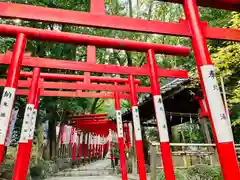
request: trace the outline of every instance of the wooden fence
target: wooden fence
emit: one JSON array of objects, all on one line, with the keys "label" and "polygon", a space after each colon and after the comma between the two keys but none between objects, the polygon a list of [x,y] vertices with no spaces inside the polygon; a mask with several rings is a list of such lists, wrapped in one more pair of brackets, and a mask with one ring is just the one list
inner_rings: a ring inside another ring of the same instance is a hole
[{"label": "wooden fence", "polygon": [[[220,165],[219,164],[218,159],[218,155],[216,151],[215,144],[201,144],[179,143],[170,143],[170,144],[172,151],[172,155],[173,163],[175,168],[181,168],[179,169],[189,168],[196,165],[201,164],[212,166]],[[151,180],[156,180],[157,176],[157,173],[163,168],[162,164],[160,147],[159,143],[152,143],[150,149],[150,153],[151,171]],[[240,149],[240,144],[235,145],[237,153]]]}]

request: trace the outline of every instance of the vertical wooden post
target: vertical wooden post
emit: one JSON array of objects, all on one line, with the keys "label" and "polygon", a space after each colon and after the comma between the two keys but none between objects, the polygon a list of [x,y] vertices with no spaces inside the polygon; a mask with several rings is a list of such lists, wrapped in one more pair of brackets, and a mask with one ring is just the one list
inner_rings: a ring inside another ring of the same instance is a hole
[{"label": "vertical wooden post", "polygon": [[218,148],[214,149],[214,153],[212,161],[212,165],[215,166],[219,164],[219,160],[217,159],[219,159],[217,149]]},{"label": "vertical wooden post", "polygon": [[[77,164],[80,165],[81,164],[81,160],[82,154],[80,152],[80,147],[81,149],[80,145],[81,131],[78,135],[77,143],[78,141],[77,145],[78,149],[77,147]],[[81,152],[82,152],[82,151],[81,150]]]},{"label": "vertical wooden post", "polygon": [[[184,166],[186,169],[189,165],[188,160],[185,154],[181,157],[183,157]],[[181,134],[183,143],[187,142],[185,140],[185,138],[183,132],[181,130]],[[181,147],[183,148],[181,148],[184,153],[185,153],[186,148],[183,146]],[[191,157],[190,158],[191,160]]]},{"label": "vertical wooden post", "polygon": [[134,128],[133,127],[131,128],[132,132],[132,143],[133,141],[132,146],[133,153],[132,156],[132,174],[137,174],[137,167],[136,152],[136,147],[134,142],[135,142]]},{"label": "vertical wooden post", "polygon": [[157,169],[156,164],[156,157],[157,159],[156,154],[156,147],[155,145],[151,145],[150,150],[150,158],[151,172],[151,180],[155,180],[157,179],[156,172],[156,167]]},{"label": "vertical wooden post", "polygon": [[211,139],[209,130],[207,122],[207,118],[205,117],[204,117],[199,120],[201,127],[202,130],[205,137],[205,142],[209,144],[212,144],[212,140]]}]

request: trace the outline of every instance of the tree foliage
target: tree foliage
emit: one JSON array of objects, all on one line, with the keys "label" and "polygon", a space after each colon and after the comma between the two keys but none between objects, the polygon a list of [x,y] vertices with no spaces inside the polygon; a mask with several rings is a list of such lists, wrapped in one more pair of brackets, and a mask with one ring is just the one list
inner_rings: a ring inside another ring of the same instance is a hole
[{"label": "tree foliage", "polygon": [[[228,99],[229,107],[230,105],[232,111],[232,115],[233,129],[236,141],[239,142],[239,137],[238,139],[239,134],[240,116],[239,112],[240,94],[240,59],[240,55],[239,51],[240,47],[240,43],[238,42],[223,42],[221,46],[215,48],[215,52],[212,56],[215,63],[216,63],[217,71],[224,79],[226,94],[228,95]],[[232,13],[231,14],[231,18],[227,26],[231,28],[239,29],[240,27],[240,14],[238,13],[234,12]]]}]

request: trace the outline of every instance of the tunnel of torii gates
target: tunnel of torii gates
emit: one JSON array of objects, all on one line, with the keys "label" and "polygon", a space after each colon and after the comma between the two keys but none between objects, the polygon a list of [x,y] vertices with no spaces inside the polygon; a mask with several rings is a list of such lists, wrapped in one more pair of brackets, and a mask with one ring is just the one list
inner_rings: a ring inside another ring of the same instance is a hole
[{"label": "tunnel of torii gates", "polygon": [[[49,68],[81,71],[85,72],[83,82],[71,84],[72,88],[77,91],[60,91],[40,90],[40,96],[111,98],[115,98],[117,122],[117,131],[120,150],[121,155],[120,164],[122,171],[122,179],[128,179],[127,174],[125,156],[123,152],[124,145],[123,144],[122,122],[120,108],[119,98],[130,99],[133,113],[133,123],[138,164],[139,180],[146,180],[146,171],[144,165],[144,158],[142,146],[142,141],[137,102],[137,92],[151,92],[153,96],[157,124],[160,140],[161,151],[165,177],[168,180],[175,180],[174,171],[164,109],[160,92],[160,85],[158,81],[158,77],[180,77],[187,78],[186,71],[164,70],[157,67],[154,55],[157,54],[177,55],[186,56],[190,53],[190,48],[181,46],[173,46],[116,39],[40,29],[10,25],[0,24],[0,35],[5,36],[17,37],[14,47],[13,52],[1,56],[0,64],[9,64],[8,72],[3,95],[1,100],[0,119],[0,149],[1,161],[3,156],[5,141],[8,132],[11,112],[14,103],[15,95],[28,95],[27,106],[25,112],[23,124],[14,171],[13,180],[26,179],[32,143],[32,134],[34,130],[32,118],[36,115],[37,104],[38,98],[37,94],[39,88],[52,87],[59,89],[65,89],[61,83],[51,82],[45,82],[41,80],[40,69]],[[240,11],[239,0],[191,0],[169,0],[168,2],[183,3],[186,20],[180,19],[179,23],[172,23],[106,15],[104,5],[104,0],[91,0],[91,8],[90,12],[81,12],[58,9],[8,3],[0,2],[0,14],[1,18],[15,18],[32,21],[53,23],[58,24],[65,24],[139,32],[169,35],[190,37],[203,92],[207,107],[222,170],[223,176],[225,180],[231,180],[240,179],[240,174],[230,125],[228,120],[215,75],[214,69],[207,46],[206,39],[217,39],[235,41],[240,41],[240,31],[237,29],[227,29],[208,26],[207,22],[201,22],[197,5]],[[36,58],[24,53],[27,39],[65,43],[79,45],[87,45],[87,63],[70,61]],[[142,52],[146,53],[147,61],[145,67],[131,67],[100,64],[96,64],[96,47],[118,49],[122,50]],[[114,85],[91,84],[91,79],[90,72],[110,74],[120,74],[129,76],[128,80],[123,82],[123,87],[119,81],[112,82]],[[29,91],[25,89],[16,89],[20,86],[25,86],[30,84],[25,81],[18,81],[21,76],[20,70],[22,66],[30,67],[34,68]],[[151,89],[139,86],[134,80],[135,76],[150,76]],[[97,122],[73,121],[76,128],[82,127],[94,127],[93,123],[107,123],[101,121]],[[80,92],[81,88],[85,90],[107,90],[115,93]],[[64,87],[69,86],[65,84]]]},{"label": "tunnel of torii gates", "polygon": [[[105,157],[105,156],[112,146],[112,137],[111,135],[117,131],[116,125],[113,121],[107,120],[107,114],[86,114],[77,116],[72,116],[66,117],[73,119],[70,123],[63,124],[59,127],[60,133],[60,140],[59,157],[65,157],[64,151],[66,148],[65,144],[70,144],[70,152],[68,152],[68,155],[71,155],[73,162],[76,161],[85,162]],[[124,135],[127,146],[126,148],[130,147],[129,135],[129,131],[123,131]],[[113,155],[111,154],[111,159],[113,159]],[[76,129],[81,130],[76,132]],[[84,135],[85,132],[85,137]]]}]

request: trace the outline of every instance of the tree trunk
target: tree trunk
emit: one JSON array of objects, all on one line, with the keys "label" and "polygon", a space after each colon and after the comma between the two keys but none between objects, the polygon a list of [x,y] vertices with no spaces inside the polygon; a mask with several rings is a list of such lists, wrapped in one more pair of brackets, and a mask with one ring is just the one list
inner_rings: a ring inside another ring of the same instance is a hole
[{"label": "tree trunk", "polygon": [[61,134],[63,130],[64,126],[65,125],[61,123],[60,126],[58,135],[56,143],[57,148],[56,146],[57,152],[57,156],[61,156],[60,149],[61,151],[61,143],[60,145]]},{"label": "tree trunk", "polygon": [[57,148],[56,143],[56,120],[55,118],[51,118],[53,119],[49,121],[49,129],[48,134],[49,138],[50,152],[50,158],[51,160],[55,160],[56,156],[56,146]]},{"label": "tree trunk", "polygon": [[149,153],[148,152],[149,148],[148,150],[149,144],[149,143],[146,136],[145,128],[144,127],[140,128],[142,129],[142,133],[143,147],[145,162],[146,164],[150,164]]},{"label": "tree trunk", "polygon": [[36,145],[36,165],[41,159],[42,161],[43,156],[42,158],[43,154],[43,138],[44,140],[43,135],[43,129],[38,122],[36,125],[36,136],[37,140]]},{"label": "tree trunk", "polygon": [[96,110],[96,106],[99,99],[100,98],[95,98],[91,106],[90,113],[93,114],[94,114]]}]

